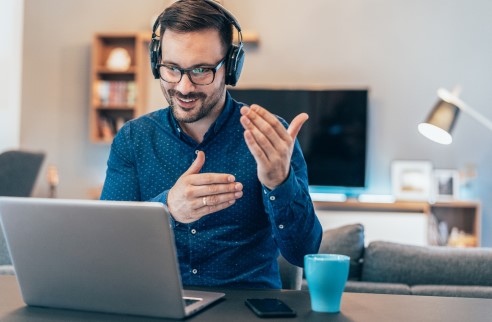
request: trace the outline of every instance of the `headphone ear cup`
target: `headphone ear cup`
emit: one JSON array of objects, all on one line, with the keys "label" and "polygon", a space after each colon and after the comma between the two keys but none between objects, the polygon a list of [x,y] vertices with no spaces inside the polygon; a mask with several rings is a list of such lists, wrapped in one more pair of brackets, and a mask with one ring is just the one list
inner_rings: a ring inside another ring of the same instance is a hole
[{"label": "headphone ear cup", "polygon": [[229,51],[226,67],[226,74],[225,81],[226,85],[235,86],[239,79],[244,62],[244,52],[243,48],[242,43],[238,46],[232,45]]},{"label": "headphone ear cup", "polygon": [[160,75],[159,74],[159,68],[156,66],[159,64],[160,52],[160,43],[159,39],[152,39],[149,45],[150,62],[151,66],[151,70],[153,75],[155,79],[159,79]]}]

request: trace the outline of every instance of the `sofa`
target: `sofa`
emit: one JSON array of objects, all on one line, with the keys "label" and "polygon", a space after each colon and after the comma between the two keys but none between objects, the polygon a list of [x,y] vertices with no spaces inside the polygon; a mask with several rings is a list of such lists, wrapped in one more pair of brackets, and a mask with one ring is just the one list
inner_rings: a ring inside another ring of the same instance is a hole
[{"label": "sofa", "polygon": [[[486,298],[492,298],[492,249],[484,248],[457,248],[437,246],[419,246],[407,245],[383,241],[373,241],[365,248],[364,243],[364,227],[359,223],[325,231],[320,248],[318,253],[334,253],[348,255],[350,259],[349,278],[345,288],[346,292],[440,296]],[[303,278],[300,285],[300,289],[308,289],[307,281]]]},{"label": "sofa", "polygon": [[3,231],[1,225],[0,226],[0,275],[12,275],[14,274],[14,270],[12,265],[11,262],[10,256],[7,248],[5,239],[3,235]]}]

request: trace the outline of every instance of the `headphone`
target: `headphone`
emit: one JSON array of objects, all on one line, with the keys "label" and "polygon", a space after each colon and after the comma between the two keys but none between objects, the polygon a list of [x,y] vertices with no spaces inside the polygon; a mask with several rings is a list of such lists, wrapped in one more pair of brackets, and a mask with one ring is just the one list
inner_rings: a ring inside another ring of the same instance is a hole
[{"label": "headphone", "polygon": [[[240,75],[244,61],[244,54],[241,29],[240,25],[234,16],[220,4],[212,0],[203,0],[223,14],[227,19],[236,29],[239,35],[239,41],[238,45],[232,44],[226,56],[225,63],[225,69],[226,73],[225,78],[225,84],[234,86],[236,85]],[[161,45],[160,36],[157,36],[156,32],[159,25],[160,25],[159,21],[163,13],[161,13],[154,23],[152,33],[152,38],[149,47],[151,69],[155,79],[160,79],[160,74],[158,64],[160,63],[161,55]]]}]

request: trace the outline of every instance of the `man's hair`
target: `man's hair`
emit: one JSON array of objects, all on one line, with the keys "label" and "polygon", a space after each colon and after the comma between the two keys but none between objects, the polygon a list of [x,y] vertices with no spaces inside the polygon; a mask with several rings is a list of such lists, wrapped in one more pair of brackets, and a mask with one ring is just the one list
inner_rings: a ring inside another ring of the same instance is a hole
[{"label": "man's hair", "polygon": [[[168,7],[160,16],[160,30],[161,40],[166,28],[176,32],[180,32],[184,33],[188,32],[199,31],[207,29],[214,29],[218,31],[220,36],[223,47],[227,52],[232,44],[233,36],[233,26],[228,18],[217,8],[206,1],[200,0],[180,0]],[[161,47],[165,48],[165,44]]]}]

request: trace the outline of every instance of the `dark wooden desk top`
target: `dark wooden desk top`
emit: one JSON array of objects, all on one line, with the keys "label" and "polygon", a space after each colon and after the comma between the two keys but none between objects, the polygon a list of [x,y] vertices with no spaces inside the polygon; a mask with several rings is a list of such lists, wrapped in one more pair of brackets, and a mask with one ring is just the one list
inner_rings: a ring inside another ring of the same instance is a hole
[{"label": "dark wooden desk top", "polygon": [[[337,314],[318,313],[311,311],[309,294],[305,291],[220,290],[226,293],[225,299],[185,321],[231,321],[235,322],[248,321],[337,321],[360,321],[369,322],[396,321],[400,322],[407,321],[460,321],[491,321],[492,313],[492,299],[481,299],[438,297],[349,293],[344,293],[342,301],[341,313]],[[0,276],[0,322],[39,321],[45,322],[68,321],[164,321],[167,319],[159,319],[76,311],[28,307],[22,301],[15,277],[11,276]],[[281,299],[298,312],[296,318],[262,319],[256,317],[244,304],[245,298],[275,297]]]}]

